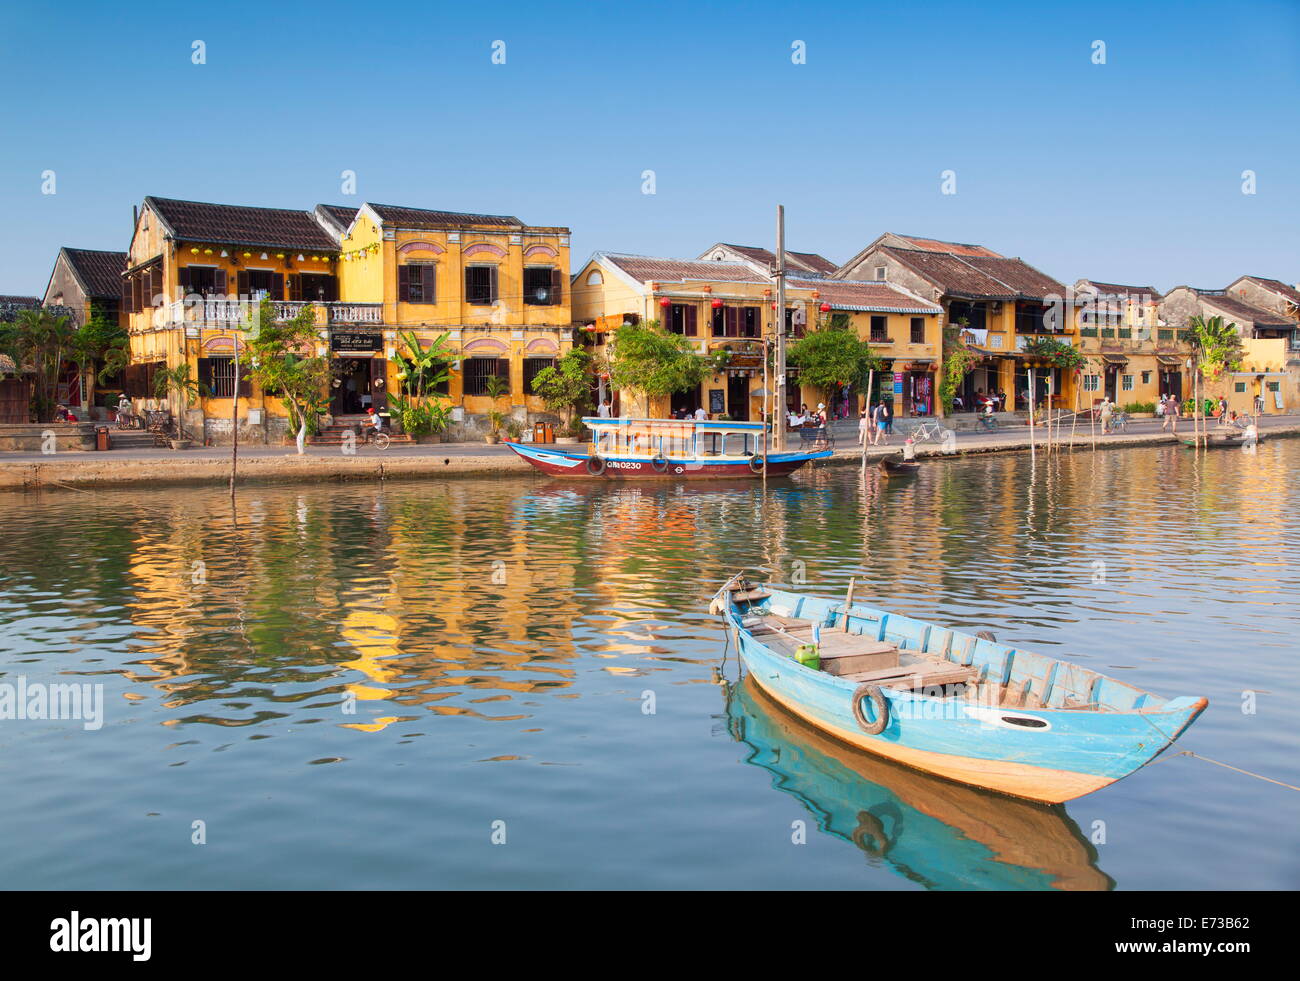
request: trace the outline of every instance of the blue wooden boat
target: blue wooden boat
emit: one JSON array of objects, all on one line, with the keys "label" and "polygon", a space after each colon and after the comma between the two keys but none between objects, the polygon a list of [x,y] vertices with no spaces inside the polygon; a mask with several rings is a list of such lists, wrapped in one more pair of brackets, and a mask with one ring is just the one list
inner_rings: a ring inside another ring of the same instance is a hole
[{"label": "blue wooden boat", "polygon": [[1062,806],[1047,806],[957,784],[850,747],[786,711],[748,676],[727,688],[728,729],[732,737],[749,748],[745,762],[769,771],[773,788],[799,800],[820,831],[854,845],[874,864],[882,861],[901,876],[928,889],[1113,890],[1115,882],[1098,867],[1098,854]]},{"label": "blue wooden boat", "polygon": [[843,602],[755,585],[736,575],[716,595],[712,609],[723,615],[734,633],[740,655],[756,682],[785,708],[845,742],[915,768],[967,784],[1045,803],[1061,803],[1098,790],[1138,770],[1173,743],[1209,704],[1205,697],[1164,698],[1070,663],[999,643],[988,634],[973,635],[852,602],[853,584]]},{"label": "blue wooden boat", "polygon": [[597,480],[657,479],[685,480],[750,479],[787,476],[811,461],[832,456],[830,449],[811,452],[768,452],[764,423],[715,420],[675,420],[589,417],[581,420],[593,434],[590,446],[569,448],[506,442],[515,453],[542,472],[555,476]]}]

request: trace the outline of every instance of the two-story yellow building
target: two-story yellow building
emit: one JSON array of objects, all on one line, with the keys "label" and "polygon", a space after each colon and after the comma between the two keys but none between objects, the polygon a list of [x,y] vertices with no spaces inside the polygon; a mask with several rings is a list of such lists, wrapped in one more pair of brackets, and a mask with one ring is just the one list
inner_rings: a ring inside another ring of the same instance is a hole
[{"label": "two-story yellow building", "polygon": [[[127,374],[127,390],[141,409],[160,407],[152,379],[158,367],[190,363],[204,393],[191,407],[167,406],[175,415],[184,411],[186,430],[209,443],[229,440],[233,416],[238,417],[242,440],[279,442],[288,423],[280,399],[261,392],[245,376],[235,377],[235,356],[253,305],[269,297],[279,318],[294,317],[309,304],[320,332],[316,353],[331,360],[329,412],[336,421],[349,421],[373,408],[382,412],[399,381],[392,359],[408,329],[426,343],[445,333],[455,360],[445,393],[453,406],[451,436],[483,432],[489,409],[507,411],[522,424],[545,408],[528,387],[533,374],[562,354],[573,337],[564,287],[568,272],[568,228],[525,226],[516,218],[368,204],[358,207],[321,205],[310,211],[248,207],[147,197],[138,212],[122,281],[121,306],[128,316],[133,363]],[[487,377],[500,376],[506,391],[494,404],[484,396]]]},{"label": "two-story yellow building", "polygon": [[1026,409],[1031,376],[1037,400],[1042,404],[1050,388],[1053,404],[1072,408],[1077,394],[1075,374],[1046,364],[1024,349],[1033,338],[1051,338],[1077,347],[1077,311],[1065,286],[1016,257],[1006,257],[984,246],[884,233],[832,273],[831,280],[871,281],[896,285],[941,306],[945,323],[961,326],[970,346],[982,358],[957,392],[960,408],[970,410],[980,394],[1004,395],[1006,409]]},{"label": "two-story yellow building", "polygon": [[[597,353],[605,353],[608,337],[620,324],[656,320],[667,330],[690,340],[697,354],[714,357],[716,371],[695,390],[652,399],[647,406],[610,392],[615,414],[662,417],[703,407],[711,416],[725,415],[738,420],[758,420],[765,405],[764,361],[774,335],[775,288],[772,280],[748,262],[723,258],[685,259],[598,252],[577,272],[572,284],[574,319],[594,335]],[[796,339],[821,322],[855,330],[888,363],[877,379],[875,395],[891,392],[898,415],[932,414],[942,346],[939,306],[891,284],[832,281],[804,274],[787,277],[785,323],[786,337]],[[831,407],[856,416],[865,395],[853,388],[830,394],[800,384],[798,369],[791,367],[785,385],[786,408],[796,412],[803,403],[811,407],[830,396]],[[778,390],[773,379],[765,379],[772,392]]]},{"label": "two-story yellow building", "polygon": [[1164,297],[1151,286],[1133,286],[1080,278],[1073,287],[1078,300],[1080,350],[1090,360],[1081,380],[1083,403],[1087,407],[1104,397],[1122,406],[1132,404],[1154,404],[1162,394],[1182,400],[1191,393],[1186,379],[1188,350],[1183,329],[1165,324],[1158,314]]}]

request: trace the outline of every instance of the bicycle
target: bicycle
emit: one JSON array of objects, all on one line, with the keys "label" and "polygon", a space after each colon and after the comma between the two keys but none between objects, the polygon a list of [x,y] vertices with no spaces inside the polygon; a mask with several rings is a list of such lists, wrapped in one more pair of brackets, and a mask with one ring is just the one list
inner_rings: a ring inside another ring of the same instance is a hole
[{"label": "bicycle", "polygon": [[915,443],[931,441],[942,441],[944,437],[944,430],[936,420],[931,422],[923,423],[913,428],[908,435]]},{"label": "bicycle", "polygon": [[1110,432],[1114,433],[1119,432],[1124,432],[1129,421],[1128,415],[1123,412],[1116,412],[1112,415],[1110,427]]},{"label": "bicycle", "polygon": [[363,444],[371,444],[380,450],[385,450],[390,446],[391,440],[389,435],[385,432],[381,430],[369,429],[363,432],[361,439]]},{"label": "bicycle", "polygon": [[977,417],[977,422],[981,430],[986,431],[996,431],[999,427],[999,423],[997,419],[990,415],[981,415]]}]

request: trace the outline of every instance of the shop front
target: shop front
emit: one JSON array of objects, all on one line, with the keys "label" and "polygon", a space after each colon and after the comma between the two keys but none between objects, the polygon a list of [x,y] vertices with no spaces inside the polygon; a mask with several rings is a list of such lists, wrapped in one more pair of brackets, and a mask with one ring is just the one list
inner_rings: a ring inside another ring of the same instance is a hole
[{"label": "shop front", "polygon": [[[910,361],[902,362],[903,401],[901,414],[909,416],[927,416],[935,414],[936,362],[928,359],[915,359]],[[896,382],[900,373],[896,371],[895,376]]]},{"label": "shop front", "polygon": [[380,331],[331,331],[330,339],[331,377],[330,412],[334,417],[364,414],[371,408],[380,411],[387,407],[386,388],[386,362],[383,351],[383,337]]}]

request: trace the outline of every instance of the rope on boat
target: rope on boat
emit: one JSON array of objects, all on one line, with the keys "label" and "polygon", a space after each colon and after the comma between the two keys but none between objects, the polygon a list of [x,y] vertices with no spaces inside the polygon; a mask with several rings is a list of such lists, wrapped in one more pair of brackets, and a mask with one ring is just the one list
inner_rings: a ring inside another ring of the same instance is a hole
[{"label": "rope on boat", "polygon": [[1295,791],[1300,792],[1300,787],[1295,786],[1266,776],[1202,756],[1192,751],[1184,750],[1156,762],[1164,762],[1170,759],[1183,756],[1195,758],[1252,777]]}]

